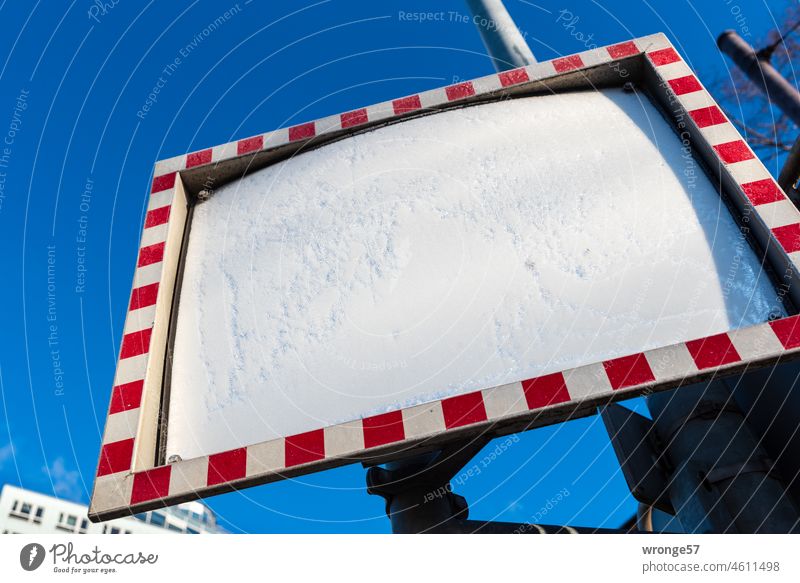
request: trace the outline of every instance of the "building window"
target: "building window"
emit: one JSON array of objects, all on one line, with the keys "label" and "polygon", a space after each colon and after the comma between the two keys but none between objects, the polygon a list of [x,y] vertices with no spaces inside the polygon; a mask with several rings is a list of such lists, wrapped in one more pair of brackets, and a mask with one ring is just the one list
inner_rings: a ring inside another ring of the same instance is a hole
[{"label": "building window", "polygon": [[35,517],[34,515],[33,521],[38,524],[41,524],[44,511],[43,507],[39,506],[36,510]]},{"label": "building window", "polygon": [[151,515],[150,523],[159,526],[165,526],[165,516],[157,512],[152,512]]},{"label": "building window", "polygon": [[28,520],[31,518],[33,511],[33,506],[28,503],[15,500],[12,505],[9,515],[19,519]]},{"label": "building window", "polygon": [[74,515],[65,515],[64,513],[60,513],[58,522],[56,528],[70,532],[74,532],[76,527],[78,523],[78,517]]},{"label": "building window", "polygon": [[174,525],[176,524],[169,523],[167,526],[168,529],[173,531],[182,532],[183,532],[183,529],[181,527]]},{"label": "building window", "polygon": [[138,513],[140,514],[135,514],[134,517],[135,518],[138,520],[145,522],[147,522],[147,513]]},{"label": "building window", "polygon": [[187,527],[186,532],[189,534],[199,534],[199,531],[196,530],[190,527]]}]

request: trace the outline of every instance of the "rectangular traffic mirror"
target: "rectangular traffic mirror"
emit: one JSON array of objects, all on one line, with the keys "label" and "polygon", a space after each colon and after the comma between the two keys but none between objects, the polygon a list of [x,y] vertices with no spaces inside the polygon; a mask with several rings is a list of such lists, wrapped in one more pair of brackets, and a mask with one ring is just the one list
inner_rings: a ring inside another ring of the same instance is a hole
[{"label": "rectangular traffic mirror", "polygon": [[503,434],[588,414],[599,404],[766,365],[794,356],[800,343],[800,330],[795,333],[800,216],[664,36],[656,35],[388,102],[163,161],[156,168],[90,513],[97,520],[359,461],[378,463],[479,433]]}]

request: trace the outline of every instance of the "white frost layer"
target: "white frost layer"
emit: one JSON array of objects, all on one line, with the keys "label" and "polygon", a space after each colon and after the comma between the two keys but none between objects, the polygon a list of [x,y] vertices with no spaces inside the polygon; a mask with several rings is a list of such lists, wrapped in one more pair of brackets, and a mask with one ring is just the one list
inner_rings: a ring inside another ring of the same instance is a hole
[{"label": "white frost layer", "polygon": [[185,458],[208,454],[464,392],[471,391],[765,321],[770,311],[782,312],[773,289],[713,187],[654,107],[638,95],[613,90],[519,99],[450,111],[393,125],[302,154],[225,187],[195,209],[179,312],[169,415],[168,452]]}]

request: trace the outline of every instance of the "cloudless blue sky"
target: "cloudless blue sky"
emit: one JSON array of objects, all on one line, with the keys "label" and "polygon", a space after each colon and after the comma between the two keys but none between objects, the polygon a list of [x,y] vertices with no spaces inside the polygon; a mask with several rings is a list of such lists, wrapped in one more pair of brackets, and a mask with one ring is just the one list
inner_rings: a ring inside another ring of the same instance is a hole
[{"label": "cloudless blue sky", "polygon": [[[239,12],[208,36],[196,35],[236,3],[231,1],[141,2],[121,0],[103,12],[90,0],[34,2],[13,0],[0,3],[0,132],[11,140],[1,172],[0,332],[0,481],[88,503],[128,299],[152,167],[156,160],[492,72],[476,29],[447,13],[467,14],[463,0],[309,1],[239,0]],[[469,500],[473,518],[616,527],[636,511],[601,423],[596,416],[525,433],[488,467],[454,489]],[[781,21],[788,2],[757,0],[634,0],[506,0],[506,4],[540,61],[586,49],[557,19],[563,9],[578,18],[574,29],[600,46],[661,31],[668,35],[703,80],[727,77],[728,63],[716,49],[715,38],[724,28],[735,28],[755,45]],[[234,532],[389,532],[381,500],[364,493],[364,469],[357,465],[207,499],[227,527]],[[188,49],[144,119],[137,115],[166,65]],[[401,13],[445,11],[445,20],[419,23],[402,20]],[[82,249],[86,288],[76,292]],[[55,280],[48,296],[48,256],[54,262]],[[562,491],[567,493],[543,515],[539,511]],[[57,390],[54,364],[60,368],[64,390]],[[88,186],[92,186],[88,207],[80,207]],[[76,241],[85,226],[85,244]]]}]

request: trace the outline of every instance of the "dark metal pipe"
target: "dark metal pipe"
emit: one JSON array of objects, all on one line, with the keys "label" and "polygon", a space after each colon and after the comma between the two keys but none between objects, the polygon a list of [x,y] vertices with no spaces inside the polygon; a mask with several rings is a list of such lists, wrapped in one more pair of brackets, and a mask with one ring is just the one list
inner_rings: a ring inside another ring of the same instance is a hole
[{"label": "dark metal pipe", "polygon": [[800,92],[788,81],[765,59],[760,58],[757,52],[733,30],[727,30],[718,37],[717,42],[719,49],[727,54],[746,75],[754,83],[765,93],[771,103],[778,107],[796,124],[800,126]]},{"label": "dark metal pipe", "polygon": [[473,23],[477,27],[489,55],[492,59],[495,69],[499,72],[533,64],[536,60],[523,35],[519,30],[503,4],[502,0],[465,0],[473,16]]}]

